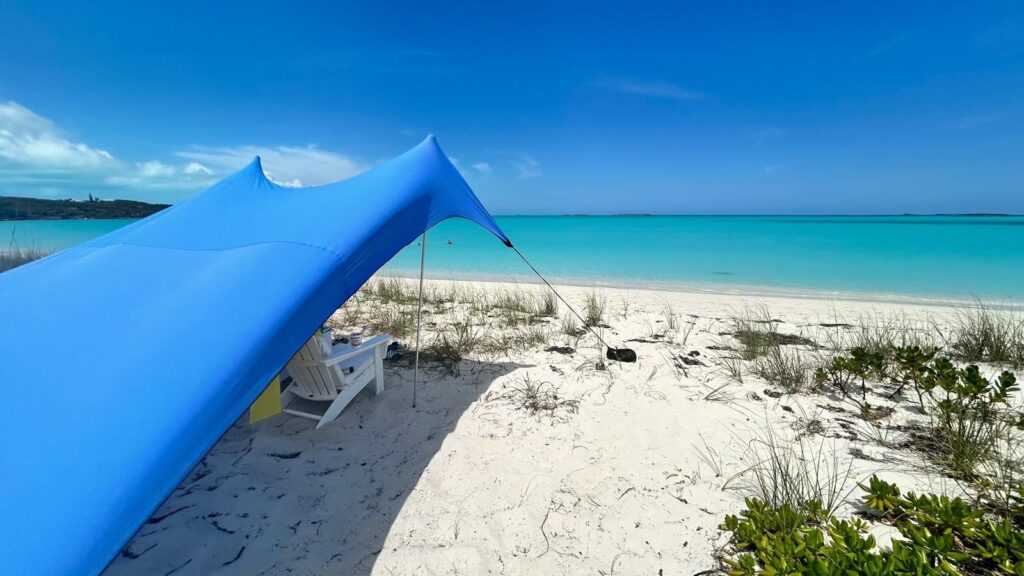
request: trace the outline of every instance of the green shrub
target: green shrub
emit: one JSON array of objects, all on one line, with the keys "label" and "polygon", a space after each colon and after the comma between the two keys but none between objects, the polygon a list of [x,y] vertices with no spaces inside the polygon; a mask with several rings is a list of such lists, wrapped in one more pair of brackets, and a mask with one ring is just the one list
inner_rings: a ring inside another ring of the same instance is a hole
[{"label": "green shrub", "polygon": [[893,368],[890,377],[897,388],[889,397],[893,398],[901,394],[904,388],[910,385],[917,395],[919,404],[922,411],[926,410],[924,399],[925,394],[930,394],[931,388],[927,379],[931,372],[930,362],[933,362],[938,352],[938,348],[923,348],[919,346],[903,346],[894,348],[892,354]]},{"label": "green shrub", "polygon": [[789,505],[772,506],[759,499],[747,498],[745,508],[738,516],[728,515],[719,528],[731,533],[730,541],[737,555],[723,559],[722,571],[733,576],[804,574],[816,576],[850,574],[878,576],[887,575],[1024,574],[1024,533],[1008,521],[994,521],[961,499],[929,494],[920,496],[910,493],[902,497],[897,486],[872,477],[865,489],[864,503],[876,519],[894,524],[903,539],[893,540],[891,551],[880,549],[872,535],[866,535],[867,524],[861,520],[823,519],[813,507]]},{"label": "green shrub", "polygon": [[946,363],[942,363],[943,369],[936,369],[935,387],[943,390],[946,396],[936,402],[932,425],[940,448],[939,459],[961,477],[972,479],[977,476],[978,467],[992,456],[994,448],[1007,423],[1007,402],[1009,395],[1018,390],[1015,377],[1011,372],[1003,372],[996,380],[991,382],[982,376],[976,364],[962,369],[951,368]]},{"label": "green shrub", "polygon": [[815,373],[815,379],[818,384],[829,384],[836,388],[844,397],[850,398],[850,385],[859,379],[862,399],[866,402],[867,383],[868,379],[880,379],[885,376],[887,367],[886,358],[881,352],[868,350],[862,347],[855,347],[850,350],[850,356],[835,356],[824,366],[817,369]]}]

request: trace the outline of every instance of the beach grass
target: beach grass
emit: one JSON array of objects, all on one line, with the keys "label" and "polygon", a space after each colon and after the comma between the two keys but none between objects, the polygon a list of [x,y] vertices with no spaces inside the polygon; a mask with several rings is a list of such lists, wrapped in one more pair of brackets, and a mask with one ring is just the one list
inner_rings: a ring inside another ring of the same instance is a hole
[{"label": "beach grass", "polygon": [[583,315],[587,325],[593,327],[598,327],[603,321],[605,317],[607,309],[607,297],[593,288],[584,295],[584,313]]},{"label": "beach grass", "polygon": [[771,346],[760,356],[753,361],[753,373],[777,388],[791,394],[803,391],[810,382],[810,369],[811,365],[799,350],[784,348],[780,346]]},{"label": "beach grass", "polygon": [[1024,316],[1017,310],[1002,311],[995,309],[978,300],[974,306],[956,310],[948,345],[957,357],[970,362],[985,362],[1010,365],[1018,368],[1024,366]]},{"label": "beach grass", "polygon": [[31,248],[31,249],[20,248],[15,245],[7,249],[0,250],[0,273],[17,267],[50,255],[53,252],[44,250]]},{"label": "beach grass", "polygon": [[789,438],[779,433],[767,424],[750,443],[743,459],[750,465],[739,473],[734,487],[747,498],[756,498],[775,508],[787,506],[797,509],[805,509],[809,506],[820,508],[825,519],[831,517],[849,494],[852,466],[849,461],[844,463],[834,448],[826,445],[824,437],[817,444],[805,439]]}]

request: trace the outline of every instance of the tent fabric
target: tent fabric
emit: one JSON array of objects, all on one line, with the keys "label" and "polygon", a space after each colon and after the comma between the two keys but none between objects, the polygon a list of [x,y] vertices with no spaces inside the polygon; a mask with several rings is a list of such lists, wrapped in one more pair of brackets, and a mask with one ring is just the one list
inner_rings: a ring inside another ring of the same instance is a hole
[{"label": "tent fabric", "polygon": [[0,374],[5,412],[0,432],[0,574],[98,574],[163,500],[246,409],[315,329],[381,266],[424,231],[450,216],[471,219],[511,247],[508,239],[431,137],[412,150],[370,171],[340,182],[311,188],[285,188],[266,179],[258,160],[193,198],[112,233],[0,275]]}]

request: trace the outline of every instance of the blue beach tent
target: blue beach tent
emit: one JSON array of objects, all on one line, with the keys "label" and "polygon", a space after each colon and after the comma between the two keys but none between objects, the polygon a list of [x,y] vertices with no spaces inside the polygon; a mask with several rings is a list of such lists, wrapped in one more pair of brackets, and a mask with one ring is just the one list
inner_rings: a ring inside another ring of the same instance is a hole
[{"label": "blue beach tent", "polygon": [[455,216],[472,220],[511,247],[511,243],[431,137],[412,150],[368,172],[338,183],[308,188],[284,188],[267,180],[258,160],[191,199],[97,239],[0,275],[0,383],[5,411],[0,426],[0,574],[98,574],[170,492],[254,400],[320,324],[394,254],[436,223]]}]

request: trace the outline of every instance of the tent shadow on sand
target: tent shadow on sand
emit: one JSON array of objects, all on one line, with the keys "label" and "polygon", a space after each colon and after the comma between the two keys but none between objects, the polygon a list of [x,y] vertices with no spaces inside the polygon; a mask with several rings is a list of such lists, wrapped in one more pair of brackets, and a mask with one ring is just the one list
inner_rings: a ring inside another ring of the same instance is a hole
[{"label": "tent shadow on sand", "polygon": [[495,379],[526,365],[509,362],[463,361],[458,378],[433,365],[421,371],[417,408],[412,408],[412,370],[401,363],[385,367],[386,391],[377,398],[364,391],[336,422],[316,431],[312,420],[282,415],[251,426],[243,417],[224,436],[135,535],[104,572],[108,575],[137,574],[370,574],[397,515],[423,473],[465,411],[484,394]]}]

